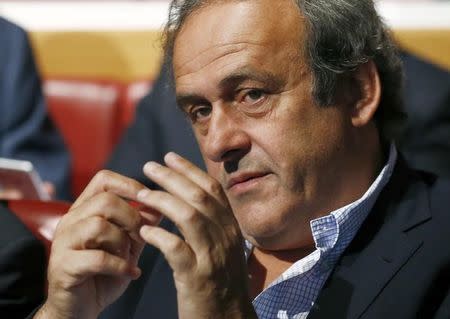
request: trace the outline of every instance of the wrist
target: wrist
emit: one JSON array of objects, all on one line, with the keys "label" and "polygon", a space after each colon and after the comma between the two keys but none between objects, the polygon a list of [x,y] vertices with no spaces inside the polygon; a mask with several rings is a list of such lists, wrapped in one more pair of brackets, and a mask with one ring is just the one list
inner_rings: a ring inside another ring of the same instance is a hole
[{"label": "wrist", "polygon": [[93,319],[97,318],[97,316],[93,316],[87,317],[85,315],[81,315],[77,313],[72,313],[68,311],[64,311],[58,310],[58,308],[52,305],[50,302],[46,301],[44,304],[37,312],[33,317],[33,319]]},{"label": "wrist", "polygon": [[50,306],[46,303],[44,303],[44,304],[37,312],[33,318],[34,319],[68,319],[70,318],[61,314],[60,314],[56,311]]}]

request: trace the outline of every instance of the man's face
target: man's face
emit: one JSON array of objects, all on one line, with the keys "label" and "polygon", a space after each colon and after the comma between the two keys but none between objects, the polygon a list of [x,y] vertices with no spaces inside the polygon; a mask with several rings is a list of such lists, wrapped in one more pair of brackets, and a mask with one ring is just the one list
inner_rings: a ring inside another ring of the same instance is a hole
[{"label": "man's face", "polygon": [[174,67],[177,97],[180,105],[192,120],[193,128],[210,175],[220,181],[226,192],[235,215],[246,238],[265,249],[288,249],[312,243],[309,221],[332,210],[339,203],[344,181],[343,163],[349,151],[345,144],[351,123],[344,107],[320,107],[313,101],[311,72],[304,57],[305,26],[300,12],[292,0],[237,1],[209,5],[198,10],[187,19],[175,42],[174,55]]}]

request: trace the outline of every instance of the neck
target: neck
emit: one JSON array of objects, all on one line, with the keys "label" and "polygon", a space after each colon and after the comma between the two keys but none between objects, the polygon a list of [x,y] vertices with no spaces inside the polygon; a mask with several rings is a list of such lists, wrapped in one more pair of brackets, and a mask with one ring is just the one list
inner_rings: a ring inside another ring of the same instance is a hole
[{"label": "neck", "polygon": [[248,261],[248,266],[251,298],[254,298],[291,266],[296,262],[306,256],[314,250],[314,247],[279,251],[268,251],[255,247]]}]

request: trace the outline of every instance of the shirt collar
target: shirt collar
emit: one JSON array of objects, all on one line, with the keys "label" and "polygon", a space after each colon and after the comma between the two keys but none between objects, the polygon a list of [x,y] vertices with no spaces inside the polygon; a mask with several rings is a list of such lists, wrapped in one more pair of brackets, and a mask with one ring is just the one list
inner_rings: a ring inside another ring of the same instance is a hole
[{"label": "shirt collar", "polygon": [[349,244],[372,209],[381,191],[390,179],[397,159],[397,151],[393,142],[390,146],[389,157],[387,162],[375,180],[362,197],[355,201],[330,213],[329,215],[313,220],[310,223],[314,241],[317,249],[324,253],[334,249],[337,250],[333,254],[336,259]]}]

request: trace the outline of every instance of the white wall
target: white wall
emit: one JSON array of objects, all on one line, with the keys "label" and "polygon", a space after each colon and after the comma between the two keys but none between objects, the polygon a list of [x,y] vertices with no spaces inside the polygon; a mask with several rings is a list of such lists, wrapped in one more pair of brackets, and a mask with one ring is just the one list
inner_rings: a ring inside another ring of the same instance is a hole
[{"label": "white wall", "polygon": [[[0,14],[29,30],[135,30],[158,29],[163,26],[167,15],[168,1],[36,1],[2,1],[0,3]],[[378,10],[388,24],[397,29],[415,29],[419,28],[432,29],[450,29],[450,2],[410,1],[388,1],[378,1]]]}]

